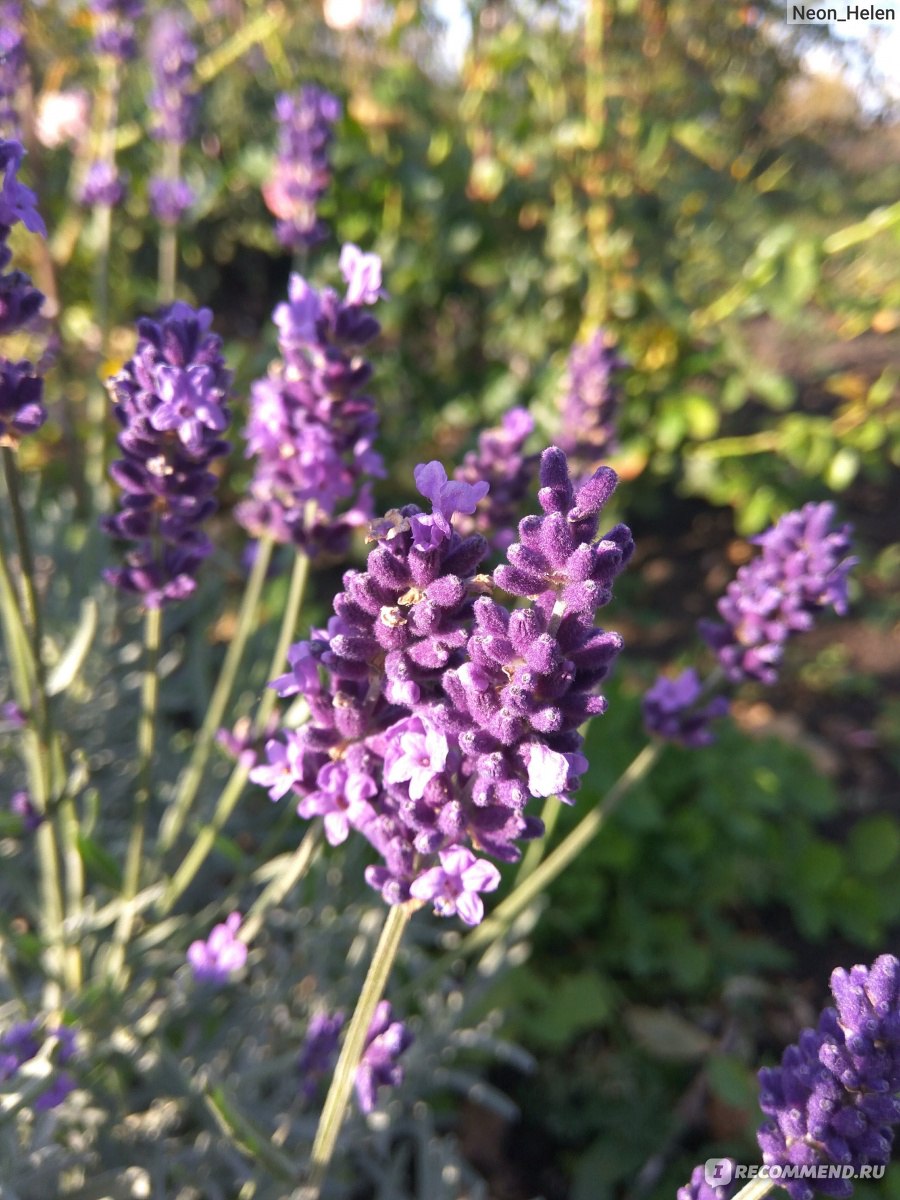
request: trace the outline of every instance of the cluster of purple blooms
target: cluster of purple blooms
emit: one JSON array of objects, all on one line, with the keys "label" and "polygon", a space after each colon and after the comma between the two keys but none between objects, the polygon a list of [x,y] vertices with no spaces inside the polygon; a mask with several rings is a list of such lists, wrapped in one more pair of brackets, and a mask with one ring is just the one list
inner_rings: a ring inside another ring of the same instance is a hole
[{"label": "cluster of purple blooms", "polygon": [[[886,1166],[890,1159],[895,1127],[900,1121],[900,961],[892,955],[882,955],[869,967],[855,966],[849,971],[835,969],[830,980],[834,1006],[824,1010],[815,1029],[804,1030],[796,1044],[785,1049],[780,1066],[760,1070],[760,1106],[768,1119],[757,1132],[764,1163],[769,1169]],[[839,1198],[849,1197],[853,1191],[851,1179],[815,1177],[815,1189],[804,1179],[781,1178],[780,1182],[793,1200],[812,1200],[815,1190]],[[702,1168],[696,1169],[688,1186],[678,1190],[678,1200],[723,1200],[730,1193],[705,1183]]]},{"label": "cluster of purple blooms", "polygon": [[[405,1073],[398,1060],[413,1041],[413,1036],[403,1021],[395,1020],[390,1002],[383,999],[377,1006],[366,1037],[365,1048],[355,1075],[355,1091],[360,1110],[365,1114],[376,1108],[378,1088],[401,1086]],[[301,1080],[301,1091],[308,1102],[314,1099],[321,1081],[332,1072],[337,1053],[339,1038],[345,1022],[344,1013],[338,1012],[333,1015],[322,1013],[311,1018],[297,1065]]]},{"label": "cluster of purple blooms", "polygon": [[762,554],[741,568],[717,606],[724,623],[704,622],[700,631],[715,653],[729,680],[736,683],[749,679],[772,685],[776,681],[785,643],[793,634],[809,630],[820,612],[829,606],[842,616],[847,610],[847,577],[857,560],[848,556],[851,530],[849,524],[831,529],[835,506],[827,502],[811,503],[782,517],[771,529],[754,539]]},{"label": "cluster of purple blooms", "polygon": [[[830,607],[839,614],[847,612],[847,578],[857,560],[849,555],[851,526],[832,527],[835,506],[825,502],[811,503],[782,517],[774,526],[753,540],[762,553],[740,569],[717,606],[723,622],[702,621],[699,632],[713,649],[728,682],[735,684],[750,680],[770,684],[776,682],[785,644],[793,634],[811,629],[817,614]],[[651,734],[690,746],[703,746],[713,740],[709,722],[727,712],[728,702],[721,696],[699,704],[704,690],[695,672],[689,669],[676,679],[660,678],[644,697],[644,724]]]},{"label": "cluster of purple blooms", "polygon": [[124,201],[126,192],[125,181],[113,162],[98,159],[92,162],[88,168],[78,194],[79,202],[88,208],[101,207],[116,208]]},{"label": "cluster of purple blooms", "polygon": [[[473,514],[488,486],[449,480],[437,461],[415,469],[417,487],[433,504],[430,514],[409,504],[371,525],[372,550],[365,571],[348,571],[328,629],[291,648],[289,673],[272,684],[282,697],[302,693],[310,707],[309,723],[266,744],[268,763],[250,772],[276,798],[295,792],[301,817],[324,816],[329,840],[337,844],[354,828],[370,842],[383,861],[367,869],[366,878],[392,904],[429,899],[437,911],[476,924],[484,911],[477,893],[497,887],[496,868],[472,855],[470,848],[509,862],[519,858],[518,841],[541,836],[542,822],[524,811],[530,799],[556,794],[568,801],[586,767],[579,726],[607,706],[596,690],[622,646],[620,636],[594,627],[594,612],[611,598],[613,581],[629,559],[634,542],[621,524],[597,539],[601,511],[617,484],[615,472],[602,467],[575,492],[563,452],[553,447],[541,456],[539,501],[544,514],[524,518],[505,562],[489,576],[478,573],[488,545],[480,534],[461,535],[451,522],[455,513]],[[511,610],[504,594],[531,602]]]},{"label": "cluster of purple blooms", "polygon": [[0,137],[19,137],[21,132],[18,111],[17,98],[24,74],[26,63],[26,52],[22,8],[18,0],[3,0],[0,4]]},{"label": "cluster of purple blooms", "polygon": [[135,57],[137,50],[135,35],[135,27],[143,12],[144,5],[143,0],[89,0],[89,5],[94,17],[94,48],[98,54],[108,56],[122,63],[129,61]]},{"label": "cluster of purple blooms", "polygon": [[572,462],[574,471],[589,474],[616,446],[616,423],[621,402],[620,392],[614,375],[627,364],[616,352],[607,334],[601,329],[585,344],[573,347],[569,359],[569,387],[563,397],[561,409],[561,431],[558,442]]},{"label": "cluster of purple blooms", "polygon": [[248,496],[236,509],[237,520],[254,536],[267,535],[282,543],[291,542],[312,557],[344,555],[352,529],[366,523],[372,516],[371,492],[363,478],[383,475],[382,458],[374,448],[379,420],[373,399],[366,391],[372,368],[359,352],[381,329],[367,308],[381,296],[381,264],[378,257],[346,244],[339,260],[347,288],[343,299],[331,288],[318,291],[298,275],[291,276],[288,301],[274,310],[281,358],[273,363],[266,377],[252,385],[246,452],[258,460]]},{"label": "cluster of purple blooms", "polygon": [[233,911],[223,923],[215,925],[206,940],[196,940],[188,947],[187,958],[195,979],[199,983],[219,987],[229,983],[233,976],[245,966],[248,954],[247,945],[237,937],[241,924],[241,915]]},{"label": "cluster of purple blooms", "polygon": [[[153,22],[148,45],[148,55],[155,84],[148,100],[153,113],[152,135],[177,155],[189,139],[195,122],[198,98],[194,89],[194,71],[197,54],[181,15],[174,10],[163,10]],[[150,202],[153,213],[164,224],[176,225],[195,199],[191,186],[181,177],[165,172],[150,181]]]},{"label": "cluster of purple blooms", "polygon": [[[32,191],[19,182],[17,175],[25,153],[19,141],[0,139],[0,337],[23,329],[40,308],[44,298],[24,272],[8,269],[12,255],[7,243],[12,227],[20,222],[31,232],[46,236],[46,230],[36,208],[36,199]],[[0,444],[15,446],[21,436],[34,432],[44,423],[47,413],[42,401],[43,383],[30,362],[23,360],[13,361],[0,355]]]},{"label": "cluster of purple blooms", "polygon": [[[0,1084],[13,1079],[24,1064],[35,1058],[42,1050],[46,1042],[52,1038],[58,1039],[54,1053],[54,1065],[64,1067],[76,1057],[76,1035],[74,1030],[65,1026],[42,1028],[40,1021],[36,1019],[16,1024],[0,1035]],[[67,1071],[55,1071],[48,1086],[33,1102],[34,1111],[46,1111],[60,1104],[76,1085],[73,1078]]]},{"label": "cluster of purple blooms", "polygon": [[310,248],[326,238],[327,226],[317,215],[317,204],[329,184],[330,170],[328,151],[333,135],[333,127],[341,115],[341,104],[335,96],[313,85],[306,85],[295,93],[284,93],[278,96],[275,109],[279,130],[277,160],[272,177],[263,188],[264,200],[278,220],[276,230],[280,243],[290,250]]},{"label": "cluster of purple blooms", "polygon": [[477,449],[466,454],[461,465],[453,474],[456,479],[471,484],[483,481],[489,484],[490,490],[471,517],[461,517],[456,525],[462,533],[480,532],[487,538],[492,549],[502,552],[515,540],[516,520],[533,479],[537,466],[537,455],[525,455],[524,446],[534,429],[534,419],[526,409],[517,406],[505,413],[500,426],[480,433]]},{"label": "cluster of purple blooms", "polygon": [[222,359],[220,338],[210,333],[211,313],[176,301],[158,320],[143,319],[138,323],[139,339],[134,356],[108,384],[115,402],[114,413],[122,429],[117,442],[124,456],[112,464],[109,473],[122,490],[120,512],[103,520],[104,528],[111,536],[134,543],[123,566],[105,571],[105,578],[115,586],[141,596],[147,608],[156,608],[188,596],[196,587],[195,573],[213,547],[199,525],[216,510],[215,491],[218,480],[209,468],[214,459],[227,453],[230,445],[220,437],[231,419],[226,404],[230,376]]}]

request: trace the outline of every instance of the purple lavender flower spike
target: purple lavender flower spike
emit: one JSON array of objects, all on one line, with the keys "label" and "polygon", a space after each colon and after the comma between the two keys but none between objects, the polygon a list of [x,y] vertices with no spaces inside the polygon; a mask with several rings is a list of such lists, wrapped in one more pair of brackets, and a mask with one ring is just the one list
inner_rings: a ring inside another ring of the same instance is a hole
[{"label": "purple lavender flower spike", "polygon": [[246,454],[258,457],[248,499],[238,506],[237,519],[254,536],[268,535],[280,542],[292,542],[310,556],[336,558],[344,555],[353,529],[372,518],[368,478],[384,475],[383,462],[374,445],[379,421],[372,397],[365,391],[372,372],[359,350],[379,332],[379,324],[363,307],[377,295],[376,282],[380,285],[380,268],[365,266],[366,281],[361,284],[352,271],[349,277],[355,286],[342,301],[332,289],[315,290],[297,274],[291,277],[288,302],[279,305],[274,312],[282,358],[273,363],[266,378],[252,385]]},{"label": "purple lavender flower spike", "polygon": [[123,64],[135,57],[137,50],[135,35],[135,25],[142,15],[144,6],[143,0],[88,0],[88,6],[93,14],[95,22],[94,33],[94,46],[98,54],[107,55]]},{"label": "purple lavender flower spike", "polygon": [[467,453],[462,464],[453,474],[456,479],[472,484],[482,480],[489,484],[489,492],[479,503],[471,518],[459,520],[460,532],[478,531],[486,537],[493,549],[504,552],[515,539],[516,520],[537,468],[537,455],[525,455],[523,446],[534,430],[534,420],[524,408],[513,408],[503,415],[501,426],[483,431],[479,437],[477,450]]},{"label": "purple lavender flower spike", "polygon": [[375,1109],[379,1087],[396,1087],[403,1083],[404,1069],[397,1061],[414,1039],[403,1021],[394,1021],[392,1007],[389,1001],[383,1000],[378,1005],[366,1038],[366,1046],[355,1077],[355,1087],[358,1104],[362,1112],[367,1114]]},{"label": "purple lavender flower spike", "polygon": [[[779,1067],[760,1070],[760,1106],[768,1118],[757,1134],[766,1166],[807,1165],[886,1165],[890,1158],[895,1126],[900,1118],[900,961],[892,955],[883,955],[871,967],[855,966],[849,972],[839,969],[832,974],[831,987],[836,1006],[823,1011],[816,1029],[805,1029],[796,1045],[786,1048]],[[815,1190],[834,1197],[847,1197],[853,1192],[850,1179],[815,1179]],[[803,1179],[781,1181],[793,1200],[812,1200],[814,1189]]]},{"label": "purple lavender flower spike", "polygon": [[196,200],[193,188],[182,178],[170,179],[158,176],[151,179],[149,185],[149,200],[152,213],[162,225],[177,225]]},{"label": "purple lavender flower spike", "polygon": [[573,347],[569,360],[569,387],[562,402],[559,444],[572,461],[574,469],[580,474],[589,473],[616,448],[616,421],[621,401],[620,391],[614,380],[614,374],[626,366],[625,361],[617,354],[605,332],[600,329],[587,344]]},{"label": "purple lavender flower spike", "polygon": [[0,5],[0,137],[21,137],[20,122],[17,105],[17,98],[23,79],[26,63],[26,52],[22,8],[18,0],[5,0]]},{"label": "purple lavender flower spike", "polygon": [[769,685],[776,682],[785,644],[793,634],[811,629],[816,615],[829,606],[842,615],[847,609],[847,577],[858,560],[849,556],[851,527],[846,525],[831,529],[835,507],[829,503],[811,503],[782,517],[772,528],[753,540],[761,549],[759,556],[741,568],[717,606],[724,623],[706,621],[700,623],[700,632],[716,654],[730,681],[737,683],[750,678]]},{"label": "purple lavender flower spike", "polygon": [[[0,139],[0,335],[12,333],[24,327],[40,308],[43,298],[26,275],[17,270],[7,271],[12,255],[6,242],[13,226],[21,222],[28,231],[45,236],[47,231],[36,209],[36,199],[32,191],[18,181],[17,175],[24,156],[24,150],[19,142]],[[43,383],[31,363],[24,361],[15,362],[0,356],[0,444],[16,447],[20,437],[33,432],[43,424],[47,415],[42,401]]]},{"label": "purple lavender flower spike", "polygon": [[645,727],[650,734],[694,748],[710,745],[716,739],[709,726],[710,722],[727,714],[729,707],[727,699],[721,696],[712,698],[705,705],[697,706],[703,692],[703,685],[695,670],[689,668],[673,679],[661,675],[646,693],[643,700],[643,714]]},{"label": "purple lavender flower spike", "polygon": [[410,887],[410,896],[423,901],[432,901],[437,915],[451,916],[457,913],[466,924],[473,926],[480,923],[484,914],[484,906],[479,893],[494,891],[500,884],[500,873],[494,865],[484,860],[478,860],[467,848],[453,845],[440,853],[440,866],[432,868],[416,878]]},{"label": "purple lavender flower spike", "polygon": [[345,1024],[345,1014],[339,1011],[331,1015],[324,1013],[318,1013],[311,1017],[301,1051],[298,1057],[297,1068],[301,1078],[301,1091],[305,1100],[309,1102],[315,1098],[321,1081],[330,1074],[336,1061],[340,1034]]},{"label": "purple lavender flower spike", "polygon": [[[278,218],[276,233],[282,245],[291,250],[312,247],[327,237],[327,226],[317,215],[316,207],[329,182],[330,172],[328,153],[333,134],[333,126],[341,114],[341,103],[327,91],[308,85],[297,92],[280,94],[276,102],[276,117],[279,128],[277,161],[272,177],[263,188],[264,199],[271,212]],[[356,279],[353,289],[354,295],[362,280]]]},{"label": "purple lavender flower spike", "polygon": [[193,80],[197,54],[181,14],[172,8],[161,12],[154,19],[149,36],[147,50],[155,87],[148,98],[153,115],[151,133],[158,140],[184,146],[191,136],[197,105],[197,98],[193,91]]},{"label": "purple lavender flower spike", "polygon": [[227,917],[225,922],[214,926],[207,939],[194,941],[188,949],[187,958],[193,972],[194,979],[199,983],[222,986],[228,983],[236,973],[245,967],[248,953],[246,945],[236,936],[240,928],[241,916],[235,911]]},{"label": "purple lavender flower spike", "polygon": [[115,208],[122,204],[126,193],[124,177],[116,169],[113,163],[96,159],[88,168],[78,196],[79,202],[87,208],[104,207]]},{"label": "purple lavender flower spike", "polygon": [[109,583],[141,596],[147,608],[157,608],[188,596],[195,589],[197,568],[213,548],[199,526],[215,509],[216,476],[209,469],[214,459],[227,453],[229,445],[219,436],[228,420],[226,400],[230,379],[222,358],[219,339],[210,333],[211,313],[177,302],[156,321],[145,319],[139,322],[139,342],[134,356],[108,385],[116,402],[114,413],[123,429],[117,441],[124,456],[112,464],[109,473],[122,490],[119,513],[103,520],[103,528],[115,538],[135,543],[123,567],[104,572]]}]

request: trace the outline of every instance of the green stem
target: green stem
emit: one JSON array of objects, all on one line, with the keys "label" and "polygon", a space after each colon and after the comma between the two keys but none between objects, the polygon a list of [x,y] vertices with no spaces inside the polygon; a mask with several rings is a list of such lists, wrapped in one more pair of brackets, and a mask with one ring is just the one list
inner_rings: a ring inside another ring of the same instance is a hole
[{"label": "green stem", "polygon": [[758,1177],[751,1180],[735,1194],[732,1200],[760,1200],[778,1185],[777,1182],[766,1177]]},{"label": "green stem", "polygon": [[377,1006],[382,998],[407,925],[414,909],[409,904],[390,907],[351,1021],[321,1114],[312,1150],[310,1177],[307,1186],[301,1190],[302,1200],[318,1200],[329,1167],[332,1160],[353,1087],[355,1075],[363,1054],[367,1035]]},{"label": "green stem", "polygon": [[275,543],[270,536],[263,536],[258,543],[255,561],[242,599],[235,632],[227,651],[201,727],[195,741],[191,757],[179,781],[174,801],[166,813],[161,826],[159,844],[160,852],[165,853],[173,846],[184,826],[199,789],[217,731],[221,725],[232,692],[248,638],[254,626],[260,599]]},{"label": "green stem", "polygon": [[[177,276],[177,226],[175,222],[168,221],[163,223],[160,230],[158,276],[158,297],[160,305],[167,305],[173,303],[175,299]],[[167,142],[164,147],[163,178],[170,182],[177,180],[180,170],[180,148],[176,143]]]},{"label": "green stem", "polygon": [[126,977],[124,968],[125,950],[131,937],[136,911],[134,902],[138,893],[143,853],[146,817],[152,790],[152,770],[156,739],[159,687],[158,667],[162,628],[162,608],[148,609],[145,615],[145,660],[138,731],[138,781],[132,816],[131,830],[123,876],[122,894],[123,908],[113,934],[113,943],[108,962],[108,975],[124,984]]},{"label": "green stem", "polygon": [[310,826],[298,847],[293,853],[285,856],[286,860],[283,870],[278,872],[252,905],[238,932],[239,939],[248,945],[252,942],[262,925],[266,913],[272,908],[280,904],[305,873],[312,861],[319,847],[321,832],[320,822],[316,822]]},{"label": "green stem", "polygon": [[23,509],[14,453],[10,447],[4,446],[2,452],[4,476],[7,490],[15,537],[20,558],[22,591],[26,620],[32,631],[33,649],[39,685],[43,693],[43,675],[41,650],[42,642],[41,618],[35,581],[34,562]]},{"label": "green stem", "polygon": [[[167,915],[193,880],[214,846],[216,839],[237,805],[247,781],[250,768],[237,763],[222,792],[212,817],[209,822],[198,830],[190,849],[167,886],[159,905],[159,915]],[[309,570],[309,559],[299,552],[295,559],[288,596],[278,640],[269,673],[269,680],[281,672],[297,625]],[[267,688],[258,708],[253,725],[253,735],[257,736],[264,730],[277,698],[274,690]]]},{"label": "green stem", "polygon": [[595,837],[611,813],[627,793],[648,774],[658,758],[665,743],[654,741],[645,746],[626,769],[608,793],[603,802],[585,815],[577,826],[523,882],[519,884],[488,918],[465,938],[457,953],[471,953],[497,941],[505,934],[515,917],[549,886]]},{"label": "green stem", "polygon": [[[88,393],[86,406],[87,430],[85,453],[85,474],[98,512],[108,508],[108,485],[105,474],[108,424],[108,401],[105,388],[98,378],[93,381]],[[98,366],[101,370],[109,354],[110,305],[109,301],[110,257],[112,226],[112,208],[107,205],[98,205],[94,217],[94,232],[96,251],[94,270],[95,314],[100,334]],[[98,104],[97,161],[114,168],[116,157],[115,139],[120,81],[118,60],[111,56],[105,56],[101,62]]]}]

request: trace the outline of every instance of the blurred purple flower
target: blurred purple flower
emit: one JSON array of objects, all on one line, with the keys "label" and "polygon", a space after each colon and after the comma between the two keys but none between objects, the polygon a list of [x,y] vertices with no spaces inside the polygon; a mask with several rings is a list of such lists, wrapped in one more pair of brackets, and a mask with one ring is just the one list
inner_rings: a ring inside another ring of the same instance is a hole
[{"label": "blurred purple flower", "polygon": [[278,220],[276,230],[279,240],[288,249],[308,248],[325,239],[328,227],[317,216],[316,207],[329,182],[330,172],[328,150],[333,135],[332,128],[341,115],[341,103],[327,91],[308,85],[296,92],[280,94],[276,102],[276,117],[279,127],[277,160],[272,177],[262,188],[266,204]]},{"label": "blurred purple flower", "polygon": [[616,421],[621,401],[620,391],[613,376],[627,365],[618,355],[605,332],[599,329],[587,344],[573,347],[569,360],[569,387],[562,402],[559,444],[572,462],[573,470],[581,474],[589,474],[616,448]]},{"label": "blurred purple flower", "polygon": [[23,81],[26,65],[26,51],[22,7],[18,0],[4,0],[0,5],[0,137],[17,137],[21,135],[21,125],[17,104],[18,93]]},{"label": "blurred purple flower", "polygon": [[79,202],[86,207],[118,207],[123,202],[126,192],[124,178],[116,169],[113,163],[95,159],[89,167],[78,195]]},{"label": "blurred purple flower", "polygon": [[793,634],[811,629],[816,616],[828,606],[842,616],[847,610],[847,577],[858,559],[849,557],[851,526],[844,525],[831,529],[835,509],[831,503],[811,503],[780,518],[776,525],[753,540],[762,553],[740,569],[717,606],[724,623],[705,621],[700,623],[700,632],[716,654],[728,678],[735,683],[749,679],[768,684],[776,682],[785,644]]},{"label": "blurred purple flower", "polygon": [[43,823],[44,817],[38,812],[26,791],[19,791],[14,793],[10,801],[10,811],[21,818],[23,826],[23,832],[30,835]]},{"label": "blurred purple flower", "polygon": [[504,414],[501,425],[482,432],[479,437],[477,450],[467,453],[462,464],[454,473],[454,478],[470,484],[483,480],[489,485],[489,493],[478,503],[475,513],[467,519],[463,517],[457,524],[461,532],[481,532],[494,550],[505,551],[515,539],[515,529],[520,509],[537,469],[538,455],[525,455],[523,446],[534,430],[534,420],[526,409],[516,407]]},{"label": "blurred purple flower", "polygon": [[188,949],[187,958],[193,972],[194,979],[199,983],[220,986],[227,984],[235,973],[244,968],[248,953],[246,945],[236,936],[240,928],[241,916],[236,911],[227,917],[225,922],[214,926],[207,939],[194,941]]},{"label": "blurred purple flower", "polygon": [[[50,1038],[57,1038],[57,1044],[53,1052],[54,1065],[63,1066],[71,1062],[77,1054],[75,1029],[64,1026],[43,1026],[41,1020],[33,1019],[12,1026],[0,1035],[0,1081],[5,1081],[13,1077],[25,1063],[36,1057]],[[46,1111],[62,1102],[75,1086],[74,1079],[66,1072],[55,1071],[51,1076],[49,1086],[34,1099],[34,1111]]]},{"label": "blurred purple flower", "polygon": [[392,1007],[389,1001],[382,1000],[378,1005],[367,1035],[365,1049],[355,1076],[355,1087],[358,1104],[363,1113],[370,1113],[376,1107],[378,1087],[395,1087],[403,1083],[404,1070],[397,1060],[412,1043],[413,1037],[403,1021],[394,1021]]},{"label": "blurred purple flower", "polygon": [[135,36],[135,25],[142,15],[144,6],[143,0],[88,0],[88,6],[94,16],[94,47],[98,54],[107,55],[124,63],[134,58],[137,51]]},{"label": "blurred purple flower", "polygon": [[646,693],[643,700],[643,714],[645,727],[650,734],[696,748],[711,744],[715,739],[709,727],[710,721],[726,715],[730,707],[726,697],[713,697],[704,705],[697,707],[703,693],[703,685],[695,670],[689,668],[675,678],[660,676],[655,683]]},{"label": "blurred purple flower", "polygon": [[345,1023],[345,1015],[339,1011],[334,1014],[320,1013],[313,1015],[310,1019],[304,1041],[298,1059],[297,1066],[301,1079],[301,1091],[307,1102],[312,1101],[315,1097],[321,1082],[333,1069],[336,1060],[340,1035]]},{"label": "blurred purple flower", "polygon": [[151,211],[158,221],[165,225],[176,225],[195,202],[196,197],[193,188],[184,180],[179,178],[171,179],[156,176],[151,179],[149,185],[149,199]]}]

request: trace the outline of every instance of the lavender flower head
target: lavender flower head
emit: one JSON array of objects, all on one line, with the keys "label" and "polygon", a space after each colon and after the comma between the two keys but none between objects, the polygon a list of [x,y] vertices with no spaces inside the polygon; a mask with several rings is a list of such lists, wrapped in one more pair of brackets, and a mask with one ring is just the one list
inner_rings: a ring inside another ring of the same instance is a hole
[{"label": "lavender flower head", "polygon": [[217,508],[214,496],[217,480],[209,469],[214,459],[227,453],[229,446],[220,436],[231,418],[226,405],[230,376],[222,359],[220,339],[210,333],[211,313],[176,301],[158,320],[143,319],[138,323],[139,339],[135,355],[109,384],[115,403],[114,413],[123,429],[117,441],[124,457],[111,464],[110,475],[121,488],[120,512],[104,520],[103,528],[113,537],[134,543],[123,566],[103,573],[110,584],[141,596],[147,608],[157,608],[192,594],[198,567],[213,548],[199,526]]},{"label": "lavender flower head", "polygon": [[126,193],[124,177],[117,170],[114,163],[96,159],[89,166],[78,194],[78,201],[87,208],[104,207],[115,208],[122,204]]},{"label": "lavender flower head", "polygon": [[[30,232],[46,237],[46,229],[37,211],[35,194],[16,178],[25,153],[19,141],[0,139],[0,336],[24,328],[40,307],[44,297],[32,284],[28,276],[17,270],[7,270],[12,256],[7,241],[13,226],[21,222]],[[10,360],[0,356],[0,444],[16,447],[21,436],[35,431],[45,422],[47,413],[42,401],[43,383],[30,362]]]},{"label": "lavender flower head", "polygon": [[844,525],[831,529],[835,506],[826,502],[806,504],[802,509],[785,514],[773,527],[752,541],[762,548],[759,556],[741,568],[717,606],[724,623],[702,622],[699,631],[715,652],[731,682],[753,679],[769,685],[776,681],[785,643],[793,634],[811,629],[818,613],[829,607],[842,616],[847,610],[847,577],[858,560],[849,556],[851,527]]},{"label": "lavender flower head", "polygon": [[[492,577],[478,573],[488,547],[483,536],[458,532],[456,515],[473,513],[486,487],[450,480],[439,462],[416,468],[417,487],[433,502],[430,514],[410,504],[371,524],[367,570],[347,572],[328,627],[291,649],[288,672],[271,685],[283,696],[303,693],[312,717],[302,729],[287,731],[266,746],[268,764],[255,767],[250,778],[268,787],[273,798],[294,793],[301,817],[323,816],[330,841],[343,840],[351,830],[363,835],[382,858],[365,876],[389,904],[429,900],[437,912],[475,923],[484,914],[480,894],[496,887],[500,875],[481,853],[511,862],[519,858],[518,842],[541,835],[543,824],[524,810],[530,799],[556,793],[568,800],[586,767],[579,726],[606,707],[596,690],[622,645],[618,635],[595,628],[594,610],[609,600],[613,581],[632,552],[631,534],[620,525],[597,541],[600,511],[616,485],[615,473],[603,468],[575,493],[562,452],[554,448],[542,455],[540,500],[545,515],[526,518],[519,526],[520,538]],[[518,609],[498,598],[504,593],[531,601]]]},{"label": "lavender flower head", "polygon": [[323,89],[308,84],[297,92],[280,94],[276,101],[276,117],[279,127],[277,160],[272,177],[262,189],[266,204],[278,220],[276,231],[281,244],[291,250],[312,247],[327,237],[327,226],[317,215],[316,206],[329,183],[330,171],[328,152],[333,135],[333,127],[341,114],[341,105],[337,98]]},{"label": "lavender flower head", "polygon": [[[720,1184],[707,1181],[706,1166],[698,1166],[693,1170],[689,1184],[677,1189],[677,1200],[727,1200],[735,1189],[724,1183]],[[715,1160],[717,1171],[724,1172],[729,1160]]]},{"label": "lavender flower head", "polygon": [[615,373],[626,366],[625,361],[617,354],[605,332],[600,329],[589,342],[572,348],[569,360],[569,387],[561,404],[561,432],[558,440],[561,447],[573,461],[573,469],[586,472],[592,471],[616,446],[616,422],[621,402],[620,390],[614,379]]},{"label": "lavender flower head", "polygon": [[[803,1031],[797,1044],[785,1050],[780,1067],[760,1070],[760,1107],[769,1118],[757,1133],[765,1164],[770,1167],[836,1165],[886,1165],[890,1158],[895,1126],[900,1120],[900,961],[892,955],[882,955],[871,967],[855,966],[849,972],[838,968],[830,977],[835,1007],[824,1010],[816,1028]],[[834,1197],[848,1197],[853,1190],[850,1179],[815,1178],[815,1190]],[[803,1178],[780,1181],[793,1200],[812,1200],[814,1189]]]},{"label": "lavender flower head", "polygon": [[21,131],[17,103],[18,94],[24,75],[26,63],[26,53],[22,7],[18,0],[4,0],[0,5],[0,136],[18,137]]},{"label": "lavender flower head", "polygon": [[730,705],[725,697],[714,697],[705,704],[697,706],[703,694],[703,686],[697,672],[690,668],[674,678],[660,676],[656,682],[646,693],[643,700],[643,714],[645,727],[650,734],[694,748],[710,745],[715,739],[709,726],[711,721],[727,714]]},{"label": "lavender flower head", "polygon": [[149,192],[151,209],[158,220],[165,224],[175,225],[194,201],[194,193],[186,181],[177,177],[177,165],[180,151],[190,138],[195,122],[198,100],[193,82],[197,53],[180,13],[172,9],[160,12],[153,22],[148,45],[148,53],[154,84],[148,101],[152,112],[151,135],[166,146],[167,172],[151,180]]},{"label": "lavender flower head", "polygon": [[454,473],[455,478],[471,484],[483,479],[489,484],[489,493],[480,503],[471,521],[459,521],[460,532],[478,531],[488,539],[491,548],[503,552],[515,539],[516,520],[536,470],[538,456],[524,454],[523,446],[534,430],[534,420],[525,408],[517,407],[505,412],[500,426],[486,430],[479,435],[477,450],[467,453],[462,464]]},{"label": "lavender flower head", "polygon": [[[0,1083],[16,1076],[22,1067],[40,1054],[47,1041],[52,1038],[57,1039],[57,1044],[52,1053],[54,1066],[62,1067],[70,1063],[77,1055],[75,1030],[64,1026],[43,1028],[40,1020],[34,1019],[18,1023],[0,1034]],[[69,1072],[55,1071],[51,1074],[49,1086],[34,1099],[34,1111],[46,1111],[60,1104],[76,1085]]]},{"label": "lavender flower head", "polygon": [[135,25],[142,15],[144,7],[143,0],[89,0],[89,7],[94,17],[94,48],[98,54],[105,55],[124,63],[134,58],[137,51],[135,36]]},{"label": "lavender flower head", "polygon": [[339,1011],[334,1014],[320,1013],[316,1014],[310,1019],[302,1048],[298,1057],[297,1067],[301,1080],[301,1091],[305,1100],[310,1103],[315,1097],[321,1081],[331,1073],[337,1056],[340,1035],[345,1023],[345,1014]]},{"label": "lavender flower head", "polygon": [[278,329],[281,358],[273,363],[266,378],[252,385],[246,454],[258,460],[248,499],[237,507],[237,519],[254,536],[271,535],[277,542],[291,542],[313,557],[344,555],[353,528],[366,523],[372,515],[370,491],[365,479],[384,475],[382,459],[374,447],[379,421],[372,397],[365,391],[372,369],[359,352],[381,329],[367,309],[382,294],[380,259],[348,244],[341,254],[341,267],[347,286],[343,301],[333,289],[316,290],[297,274],[291,277],[288,302],[277,306],[273,318]]},{"label": "lavender flower head", "polygon": [[394,1020],[392,1007],[389,1001],[383,1000],[377,1006],[366,1039],[365,1049],[355,1076],[355,1089],[358,1103],[362,1112],[367,1114],[375,1109],[379,1087],[400,1087],[404,1077],[404,1070],[397,1060],[412,1043],[413,1037],[403,1021]]},{"label": "lavender flower head", "polygon": [[199,983],[222,986],[228,983],[236,972],[245,966],[248,953],[247,947],[237,936],[241,923],[241,915],[235,911],[227,917],[225,922],[214,926],[207,939],[194,941],[188,949],[187,958],[193,972],[194,979]]}]

